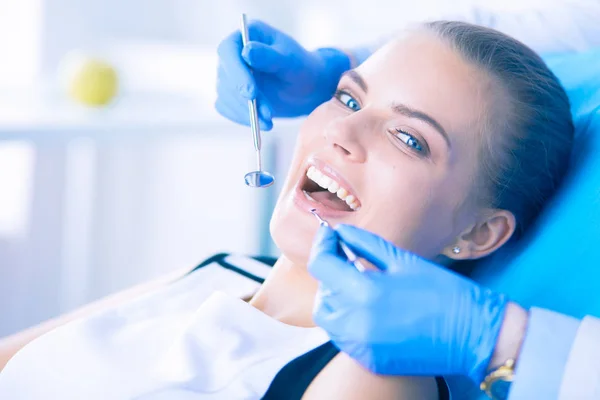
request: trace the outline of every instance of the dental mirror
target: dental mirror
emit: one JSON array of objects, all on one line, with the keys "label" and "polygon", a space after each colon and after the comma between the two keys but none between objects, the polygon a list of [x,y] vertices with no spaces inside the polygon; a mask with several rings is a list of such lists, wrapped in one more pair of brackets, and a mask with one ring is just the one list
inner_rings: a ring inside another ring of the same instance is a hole
[{"label": "dental mirror", "polygon": [[[250,172],[245,175],[245,182],[247,186],[262,188],[270,186],[274,183],[274,177],[269,173],[262,170],[261,153],[261,138],[260,127],[258,121],[258,116],[256,99],[248,101],[249,108],[250,122],[254,145],[257,157],[257,170]],[[242,14],[241,23],[241,29],[243,45],[245,47],[249,40],[249,34],[247,25],[246,14]]]},{"label": "dental mirror", "polygon": [[270,173],[263,171],[259,170],[257,171],[253,171],[246,174],[244,178],[246,185],[253,187],[263,188],[272,185],[274,182],[274,177]]}]

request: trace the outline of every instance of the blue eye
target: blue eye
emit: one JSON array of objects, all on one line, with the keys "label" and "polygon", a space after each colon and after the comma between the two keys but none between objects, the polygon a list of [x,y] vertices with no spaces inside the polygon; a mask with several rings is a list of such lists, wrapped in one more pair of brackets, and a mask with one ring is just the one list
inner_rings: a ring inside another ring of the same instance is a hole
[{"label": "blue eye", "polygon": [[419,152],[423,152],[423,147],[419,141],[413,136],[401,130],[396,130],[397,134],[396,135],[400,140],[410,147],[414,149]]},{"label": "blue eye", "polygon": [[335,97],[343,104],[350,109],[354,111],[358,111],[360,110],[360,106],[358,102],[352,96],[347,93],[343,91],[338,91],[335,93]]}]

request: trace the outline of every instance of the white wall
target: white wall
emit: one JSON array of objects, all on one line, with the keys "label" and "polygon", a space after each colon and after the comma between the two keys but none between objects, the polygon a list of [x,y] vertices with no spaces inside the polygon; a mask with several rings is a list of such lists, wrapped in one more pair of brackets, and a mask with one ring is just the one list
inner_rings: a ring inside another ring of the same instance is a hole
[{"label": "white wall", "polygon": [[41,37],[43,12],[42,7],[43,0],[20,0],[16,1],[6,0],[0,0],[0,53],[2,57],[0,61],[0,88],[13,87],[24,87],[30,85],[39,75],[41,64]]}]

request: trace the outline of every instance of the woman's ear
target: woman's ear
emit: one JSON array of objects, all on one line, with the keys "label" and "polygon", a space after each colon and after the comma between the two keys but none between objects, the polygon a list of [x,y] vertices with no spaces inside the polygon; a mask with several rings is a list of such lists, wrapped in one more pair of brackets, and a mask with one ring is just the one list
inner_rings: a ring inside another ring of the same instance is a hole
[{"label": "woman's ear", "polygon": [[481,220],[463,232],[452,245],[443,250],[443,254],[448,257],[455,260],[461,260],[478,259],[486,256],[494,252],[508,241],[513,234],[516,228],[516,220],[513,214],[506,210],[491,210],[486,214],[485,219]]}]

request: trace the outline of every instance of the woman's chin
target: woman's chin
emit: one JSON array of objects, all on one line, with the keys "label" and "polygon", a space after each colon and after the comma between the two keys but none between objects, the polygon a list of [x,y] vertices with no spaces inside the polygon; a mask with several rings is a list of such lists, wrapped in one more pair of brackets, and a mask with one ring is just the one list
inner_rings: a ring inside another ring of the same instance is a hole
[{"label": "woman's chin", "polygon": [[295,264],[305,266],[308,262],[313,240],[318,228],[318,221],[305,218],[294,206],[284,210],[277,206],[270,221],[270,233],[273,241],[283,256]]}]

